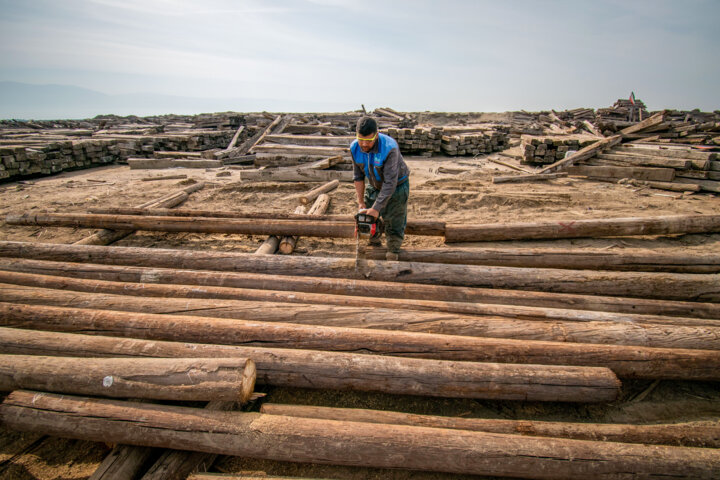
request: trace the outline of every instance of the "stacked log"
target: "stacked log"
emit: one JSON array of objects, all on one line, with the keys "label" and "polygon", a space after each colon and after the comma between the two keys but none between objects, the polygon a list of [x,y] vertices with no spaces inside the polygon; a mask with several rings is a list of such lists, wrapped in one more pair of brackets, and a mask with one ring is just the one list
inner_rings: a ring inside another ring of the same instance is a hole
[{"label": "stacked log", "polygon": [[629,99],[619,99],[610,107],[597,109],[597,121],[601,124],[605,123],[632,122],[640,121],[651,116],[643,101],[639,99],[635,99],[634,105]]},{"label": "stacked log", "polygon": [[520,163],[534,165],[543,165],[550,164],[563,159],[569,151],[577,151],[595,142],[597,139],[564,139],[561,137],[539,137],[524,135],[521,138],[521,151],[522,159]]},{"label": "stacked log", "polygon": [[416,155],[429,156],[441,152],[441,147],[442,129],[439,127],[417,127],[415,128],[389,128],[383,132],[396,140],[402,153]]},{"label": "stacked log", "polygon": [[[443,153],[450,156],[458,156],[486,154],[507,149],[508,139],[507,134],[501,131],[490,131],[488,132],[468,133],[451,135],[445,134],[442,136],[441,147]],[[449,133],[446,129],[443,133]]]}]

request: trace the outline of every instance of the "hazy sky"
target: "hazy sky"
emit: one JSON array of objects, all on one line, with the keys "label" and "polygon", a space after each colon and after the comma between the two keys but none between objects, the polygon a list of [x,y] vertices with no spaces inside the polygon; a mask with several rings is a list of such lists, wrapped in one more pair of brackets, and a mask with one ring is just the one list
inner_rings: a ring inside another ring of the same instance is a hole
[{"label": "hazy sky", "polygon": [[304,0],[269,1],[251,0],[0,0],[0,81],[79,86],[108,94],[155,93],[188,97],[279,99],[313,110],[313,104],[336,104],[339,110],[388,106],[401,110],[476,111],[534,110],[608,106],[633,91],[653,110],[665,108],[720,110],[720,0],[568,0],[444,1]]}]

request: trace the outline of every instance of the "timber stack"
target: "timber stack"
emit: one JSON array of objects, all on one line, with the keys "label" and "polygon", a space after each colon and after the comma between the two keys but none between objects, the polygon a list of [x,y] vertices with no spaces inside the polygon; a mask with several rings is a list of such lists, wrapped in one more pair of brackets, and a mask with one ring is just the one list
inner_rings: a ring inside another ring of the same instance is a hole
[{"label": "timber stack", "polygon": [[564,159],[567,153],[579,150],[595,142],[596,140],[572,138],[574,139],[567,139],[563,137],[539,137],[524,135],[521,138],[521,152],[522,158],[521,163],[531,165],[544,165],[554,163],[555,161]]}]

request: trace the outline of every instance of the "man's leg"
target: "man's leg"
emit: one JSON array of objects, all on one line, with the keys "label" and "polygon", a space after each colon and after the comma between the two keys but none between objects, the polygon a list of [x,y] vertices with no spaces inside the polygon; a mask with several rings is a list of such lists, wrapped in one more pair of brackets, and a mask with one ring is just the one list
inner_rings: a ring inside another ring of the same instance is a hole
[{"label": "man's leg", "polygon": [[409,182],[407,181],[397,187],[381,214],[385,224],[385,230],[388,252],[398,254],[404,238],[407,221],[407,205],[409,193]]}]

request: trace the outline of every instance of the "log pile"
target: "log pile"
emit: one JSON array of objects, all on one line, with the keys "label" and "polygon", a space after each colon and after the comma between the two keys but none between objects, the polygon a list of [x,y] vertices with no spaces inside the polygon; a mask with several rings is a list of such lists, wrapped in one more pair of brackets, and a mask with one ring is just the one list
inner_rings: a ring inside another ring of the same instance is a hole
[{"label": "log pile", "polygon": [[612,123],[615,122],[636,122],[648,118],[650,114],[642,100],[636,99],[634,104],[628,99],[619,99],[610,107],[597,109],[596,114],[596,121]]},{"label": "log pile", "polygon": [[[463,133],[452,135],[443,134],[442,138],[441,147],[443,153],[450,156],[461,156],[486,154],[507,149],[508,137],[506,133],[502,131],[497,130],[480,133]],[[446,128],[443,133],[450,133]]]},{"label": "log pile", "polygon": [[546,165],[564,159],[568,152],[577,151],[595,142],[597,140],[583,139],[565,139],[562,137],[538,137],[523,135],[521,138],[521,152],[522,158],[521,163],[532,165]]},{"label": "log pile", "polygon": [[402,153],[414,155],[432,156],[441,152],[442,128],[438,127],[418,127],[414,128],[389,128],[383,132],[396,140]]}]

